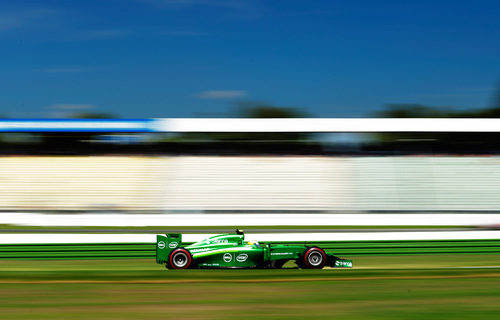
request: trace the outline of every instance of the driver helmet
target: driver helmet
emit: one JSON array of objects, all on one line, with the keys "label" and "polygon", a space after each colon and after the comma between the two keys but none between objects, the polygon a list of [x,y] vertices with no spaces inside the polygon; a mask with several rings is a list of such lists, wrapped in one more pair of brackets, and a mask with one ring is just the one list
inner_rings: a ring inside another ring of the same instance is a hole
[{"label": "driver helmet", "polygon": [[257,242],[259,241],[251,240],[253,241],[248,241],[247,244],[250,245],[255,245],[256,247],[260,247],[259,243]]}]

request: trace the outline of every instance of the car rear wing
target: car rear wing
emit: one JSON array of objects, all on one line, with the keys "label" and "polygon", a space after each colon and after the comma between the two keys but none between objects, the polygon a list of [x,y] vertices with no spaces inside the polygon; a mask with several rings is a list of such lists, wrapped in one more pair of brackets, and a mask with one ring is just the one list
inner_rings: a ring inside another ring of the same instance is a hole
[{"label": "car rear wing", "polygon": [[174,249],[180,247],[182,243],[182,234],[176,233],[170,233],[172,234],[157,235],[156,247],[156,263],[162,264],[167,262],[170,254]]}]

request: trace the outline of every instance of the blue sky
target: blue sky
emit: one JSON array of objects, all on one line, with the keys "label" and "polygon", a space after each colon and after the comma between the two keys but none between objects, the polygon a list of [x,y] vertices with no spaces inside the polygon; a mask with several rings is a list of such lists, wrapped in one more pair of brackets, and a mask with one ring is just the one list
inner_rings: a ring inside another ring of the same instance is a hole
[{"label": "blue sky", "polygon": [[73,112],[112,112],[124,117],[176,117],[223,116],[236,101],[262,101],[275,105],[303,108],[316,117],[364,117],[388,104],[412,103],[463,108],[490,107],[496,85],[500,79],[500,1],[403,1],[267,0],[80,0],[0,1],[0,113],[12,117],[57,117]]}]

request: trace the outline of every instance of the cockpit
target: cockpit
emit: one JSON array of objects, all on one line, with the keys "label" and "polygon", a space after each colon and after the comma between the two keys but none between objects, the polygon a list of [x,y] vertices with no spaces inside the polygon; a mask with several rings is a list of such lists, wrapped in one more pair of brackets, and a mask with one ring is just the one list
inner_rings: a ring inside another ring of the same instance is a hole
[{"label": "cockpit", "polygon": [[246,244],[251,246],[259,248],[260,246],[259,242],[254,240],[250,241],[247,241]]}]

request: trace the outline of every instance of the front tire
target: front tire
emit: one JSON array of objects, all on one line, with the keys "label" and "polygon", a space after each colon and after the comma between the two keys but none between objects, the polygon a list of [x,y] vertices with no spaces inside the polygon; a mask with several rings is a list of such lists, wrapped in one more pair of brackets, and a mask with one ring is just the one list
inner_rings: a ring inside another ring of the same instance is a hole
[{"label": "front tire", "polygon": [[192,263],[192,257],[190,253],[190,252],[185,249],[181,248],[178,248],[172,252],[169,258],[169,267],[173,269],[186,269],[190,267]]},{"label": "front tire", "polygon": [[302,260],[299,266],[306,268],[313,269],[321,269],[325,266],[326,262],[326,257],[327,259],[325,252],[320,248],[314,247],[312,248],[308,248],[305,252],[301,260]]}]

